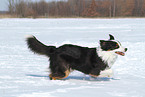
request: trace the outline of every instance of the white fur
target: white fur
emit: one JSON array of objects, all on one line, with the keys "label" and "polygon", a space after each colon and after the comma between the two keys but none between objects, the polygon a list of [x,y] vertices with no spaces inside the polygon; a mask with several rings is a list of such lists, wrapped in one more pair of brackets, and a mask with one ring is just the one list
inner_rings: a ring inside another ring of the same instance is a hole
[{"label": "white fur", "polygon": [[117,51],[124,52],[125,52],[125,48],[121,46],[120,42],[119,41],[111,40],[118,43],[119,47],[119,48],[114,50],[108,51],[104,51],[99,47],[97,50],[98,56],[101,57],[104,62],[108,64],[108,65],[110,69],[116,60],[118,56],[115,52]]},{"label": "white fur", "polygon": [[97,77],[112,77],[113,75],[113,70],[111,69],[106,69],[108,70],[101,71],[99,76]]},{"label": "white fur", "polygon": [[110,69],[116,60],[118,56],[115,52],[119,51],[120,52],[125,52],[125,48],[123,48],[119,42],[114,40],[111,40],[117,42],[119,46],[119,48],[114,50],[108,51],[104,51],[99,47],[97,50],[98,56],[110,67],[105,69],[106,70],[101,71],[99,77],[112,77],[113,75],[113,71]]},{"label": "white fur", "polygon": [[100,47],[97,52],[99,57],[103,58],[102,59],[109,67],[102,71],[101,71],[99,76],[97,77],[112,77],[113,75],[113,71],[110,69],[116,60],[117,59],[117,55],[112,51],[102,51],[102,50]]},{"label": "white fur", "polygon": [[119,48],[112,51],[116,52],[115,51],[125,52],[125,48],[121,45],[119,41],[115,41],[114,39],[114,42],[117,42],[119,46]]},{"label": "white fur", "polygon": [[117,55],[112,51],[102,51],[102,49],[100,47],[97,52],[99,57],[101,57],[103,61],[107,64],[108,64],[108,65],[110,69],[116,60],[117,58]]},{"label": "white fur", "polygon": [[26,35],[25,37],[26,39],[35,37],[32,35]]}]

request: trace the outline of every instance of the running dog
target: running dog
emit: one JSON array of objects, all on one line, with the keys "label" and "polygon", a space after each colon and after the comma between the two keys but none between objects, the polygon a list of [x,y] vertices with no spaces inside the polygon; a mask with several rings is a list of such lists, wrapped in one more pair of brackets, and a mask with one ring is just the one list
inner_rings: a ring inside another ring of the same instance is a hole
[{"label": "running dog", "polygon": [[112,72],[112,70],[110,69],[116,60],[118,55],[124,56],[126,51],[127,51],[127,48],[122,47],[121,43],[119,41],[115,40],[114,36],[113,36],[109,34],[110,37],[109,40],[100,40],[100,45],[98,48],[94,48],[84,47],[76,45],[69,44],[65,44],[59,47],[53,46],[49,46],[45,45],[38,40],[37,40],[35,36],[32,36],[32,35],[26,38],[27,44],[29,49],[35,53],[49,57],[50,64],[49,67],[51,71],[50,72],[50,76],[49,74],[50,79],[56,80],[59,79],[63,79],[69,76],[70,72],[73,70],[77,70],[84,73],[93,76],[91,77],[96,77],[100,76],[103,77],[107,77],[111,76]]}]

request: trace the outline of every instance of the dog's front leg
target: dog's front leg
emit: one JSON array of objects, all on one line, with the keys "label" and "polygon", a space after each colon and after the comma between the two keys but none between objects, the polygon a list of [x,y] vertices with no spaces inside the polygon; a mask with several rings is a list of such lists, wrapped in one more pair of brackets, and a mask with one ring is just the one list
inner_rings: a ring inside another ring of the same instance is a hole
[{"label": "dog's front leg", "polygon": [[113,70],[112,69],[109,69],[101,71],[99,76],[97,77],[112,77],[113,75]]},{"label": "dog's front leg", "polygon": [[99,70],[101,69],[95,68],[94,69],[93,68],[89,74],[90,76],[94,77],[98,77],[99,76],[101,71]]},{"label": "dog's front leg", "polygon": [[92,70],[89,75],[93,77],[112,77],[113,75],[113,70],[112,69],[108,69],[101,71],[98,69],[96,68]]}]

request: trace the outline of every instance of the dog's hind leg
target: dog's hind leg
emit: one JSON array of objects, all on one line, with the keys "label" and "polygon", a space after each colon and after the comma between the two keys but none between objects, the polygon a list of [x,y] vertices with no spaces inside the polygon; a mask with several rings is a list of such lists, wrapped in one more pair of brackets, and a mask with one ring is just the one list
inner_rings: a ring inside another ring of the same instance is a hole
[{"label": "dog's hind leg", "polygon": [[70,72],[71,71],[67,70],[63,73],[61,72],[51,73],[49,76],[50,80],[56,80],[63,79],[69,76]]},{"label": "dog's hind leg", "polygon": [[50,65],[51,74],[49,75],[50,79],[56,80],[57,79],[63,79],[69,76],[70,72],[69,65],[66,63],[62,61],[52,62],[51,60]]}]

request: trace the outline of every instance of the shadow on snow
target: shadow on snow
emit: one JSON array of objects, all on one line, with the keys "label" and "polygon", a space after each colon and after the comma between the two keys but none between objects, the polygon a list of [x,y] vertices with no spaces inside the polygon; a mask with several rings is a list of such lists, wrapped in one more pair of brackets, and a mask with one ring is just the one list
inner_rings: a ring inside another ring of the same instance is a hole
[{"label": "shadow on snow", "polygon": [[[96,78],[88,76],[87,77],[85,76],[69,76],[66,78],[61,80],[69,80],[73,79],[76,80],[80,80],[93,81],[107,81],[114,80],[118,80],[120,79],[106,77],[96,77]],[[35,77],[41,77],[39,78],[44,77],[42,78],[46,77],[44,78],[49,78],[49,76],[43,75],[30,74],[26,74],[26,76]]]}]

